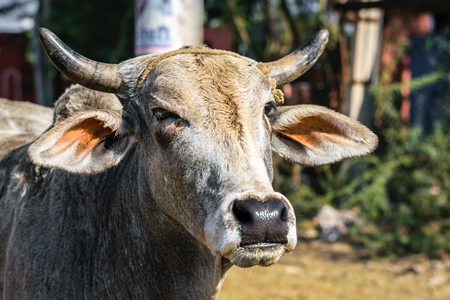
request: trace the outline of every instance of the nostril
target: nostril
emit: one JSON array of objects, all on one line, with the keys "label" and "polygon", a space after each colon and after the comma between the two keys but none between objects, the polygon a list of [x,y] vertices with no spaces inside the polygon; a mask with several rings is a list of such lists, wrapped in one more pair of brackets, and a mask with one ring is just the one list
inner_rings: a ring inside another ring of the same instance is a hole
[{"label": "nostril", "polygon": [[248,223],[252,222],[253,219],[251,214],[240,201],[234,203],[233,206],[232,210],[238,222],[239,222],[242,224]]},{"label": "nostril", "polygon": [[286,207],[284,207],[281,212],[280,217],[281,221],[283,222],[287,222],[288,220],[288,212]]}]

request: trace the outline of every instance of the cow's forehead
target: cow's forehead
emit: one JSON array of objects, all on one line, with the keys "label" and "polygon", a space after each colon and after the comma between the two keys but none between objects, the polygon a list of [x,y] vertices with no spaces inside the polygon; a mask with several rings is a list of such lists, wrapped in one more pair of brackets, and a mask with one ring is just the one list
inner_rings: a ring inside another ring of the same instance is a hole
[{"label": "cow's forehead", "polygon": [[156,108],[163,108],[177,114],[199,130],[205,130],[209,136],[215,136],[222,140],[225,137],[241,141],[250,139],[264,130],[263,118],[264,106],[268,101],[273,101],[272,86],[268,79],[256,66],[256,62],[225,55],[215,55],[190,54],[171,57],[163,60],[152,70],[142,88],[141,101],[151,109]]},{"label": "cow's forehead", "polygon": [[149,106],[162,107],[173,111],[182,117],[190,120],[225,126],[233,130],[238,130],[242,123],[250,121],[252,116],[261,115],[264,104],[272,100],[271,85],[269,81],[257,67],[251,61],[225,55],[214,55],[191,54],[187,55],[179,55],[165,59],[158,64],[150,74],[142,91],[148,94],[143,97],[151,100]]},{"label": "cow's forehead", "polygon": [[243,102],[243,106],[251,106],[256,105],[260,106],[260,102],[266,102],[270,94],[271,86],[268,80],[256,66],[256,64],[246,60],[224,55],[213,55],[192,54],[188,55],[179,55],[165,59],[158,64],[149,79],[152,83],[149,90],[160,98],[164,96],[167,100],[175,103],[180,101],[184,105],[198,105],[199,101],[206,105],[211,105],[223,103],[229,100]]}]

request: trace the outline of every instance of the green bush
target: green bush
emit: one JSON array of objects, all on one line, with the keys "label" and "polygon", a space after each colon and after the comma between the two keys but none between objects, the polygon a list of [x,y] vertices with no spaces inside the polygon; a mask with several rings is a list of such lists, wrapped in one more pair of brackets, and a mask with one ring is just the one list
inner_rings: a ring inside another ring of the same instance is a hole
[{"label": "green bush", "polygon": [[[450,252],[450,135],[448,131],[449,118],[437,125],[432,135],[424,136],[419,128],[408,129],[402,123],[399,112],[400,85],[392,85],[388,87],[373,87],[378,112],[382,126],[379,130],[380,146],[376,153],[364,158],[351,160],[338,164],[312,169],[301,169],[301,185],[295,185],[287,171],[289,167],[282,167],[279,175],[289,177],[278,187],[291,187],[286,192],[298,213],[299,222],[313,218],[324,204],[328,204],[340,209],[358,208],[359,212],[358,220],[350,229],[349,237],[351,241],[364,246],[370,256],[401,255],[412,253],[425,253],[429,255],[439,255]],[[447,78],[445,74],[434,75],[419,79],[412,84],[418,87],[433,81],[428,78]]]},{"label": "green bush", "polygon": [[[403,134],[392,130],[389,134],[393,135],[384,155],[374,160],[372,167],[365,172],[362,177],[367,177],[366,186],[359,189],[343,203],[341,207],[352,206],[357,206],[361,209],[360,218],[351,231],[351,237],[366,246],[370,253],[374,255],[417,253],[438,254],[444,251],[450,254],[450,174],[449,170],[450,162],[450,135],[446,134],[442,126],[436,129],[434,134],[424,139],[420,139],[420,132],[416,130]],[[365,231],[366,226],[373,230]]]}]

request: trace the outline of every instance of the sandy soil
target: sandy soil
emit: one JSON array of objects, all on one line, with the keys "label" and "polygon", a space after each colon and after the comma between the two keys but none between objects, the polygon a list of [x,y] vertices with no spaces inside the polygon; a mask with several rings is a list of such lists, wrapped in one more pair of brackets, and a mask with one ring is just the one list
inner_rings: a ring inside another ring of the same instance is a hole
[{"label": "sandy soil", "polygon": [[307,243],[300,243],[294,253],[287,255],[275,265],[267,268],[252,268],[248,269],[232,268],[228,274],[219,297],[220,300],[258,299],[308,299],[329,300],[338,299],[355,300],[396,299],[421,300],[450,299],[450,260],[430,260],[421,255],[417,255],[395,260],[386,260],[370,261],[358,259],[358,251],[344,243],[325,244],[317,241]]}]

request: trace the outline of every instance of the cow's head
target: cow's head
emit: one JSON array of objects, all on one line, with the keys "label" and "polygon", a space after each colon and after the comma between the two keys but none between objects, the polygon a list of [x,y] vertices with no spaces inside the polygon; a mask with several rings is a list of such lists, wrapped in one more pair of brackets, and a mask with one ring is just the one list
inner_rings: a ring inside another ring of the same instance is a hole
[{"label": "cow's head", "polygon": [[294,210],[286,198],[272,189],[273,172],[272,149],[289,161],[303,165],[314,166],[336,162],[344,158],[367,154],[376,147],[377,137],[359,123],[328,109],[312,105],[276,106],[283,99],[276,87],[292,81],[311,67],[322,52],[328,39],[328,31],[321,31],[297,51],[275,62],[261,64],[233,53],[214,50],[202,47],[184,48],[168,54],[140,56],[117,65],[111,65],[94,62],[74,52],[49,31],[41,29],[41,40],[48,55],[58,69],[77,83],[96,90],[118,94],[129,101],[122,110],[104,109],[89,110],[62,120],[35,142],[29,149],[30,158],[38,165],[58,168],[75,173],[93,174],[102,172],[120,163],[130,150],[137,147],[145,186],[161,212],[183,226],[186,230],[215,254],[229,259],[233,264],[243,267],[258,265],[267,266],[276,262],[284,252],[293,250],[297,241]]}]

